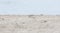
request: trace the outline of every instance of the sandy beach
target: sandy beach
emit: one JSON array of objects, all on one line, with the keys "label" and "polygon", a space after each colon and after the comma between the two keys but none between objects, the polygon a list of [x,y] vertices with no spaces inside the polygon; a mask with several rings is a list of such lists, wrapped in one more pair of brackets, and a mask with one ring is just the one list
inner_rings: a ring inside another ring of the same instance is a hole
[{"label": "sandy beach", "polygon": [[60,16],[55,16],[51,15],[53,16],[49,15],[43,15],[45,16],[41,15],[28,15],[30,16],[26,15],[0,15],[0,33],[60,33]]}]

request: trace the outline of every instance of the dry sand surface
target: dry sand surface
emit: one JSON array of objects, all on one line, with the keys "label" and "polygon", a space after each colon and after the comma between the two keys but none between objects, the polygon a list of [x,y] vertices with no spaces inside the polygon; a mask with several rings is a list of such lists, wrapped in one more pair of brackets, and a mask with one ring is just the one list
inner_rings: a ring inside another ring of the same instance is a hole
[{"label": "dry sand surface", "polygon": [[22,15],[21,16],[17,15],[0,15],[0,33],[60,33],[60,16],[50,16],[52,15],[48,16],[46,14],[46,16],[34,15],[36,16],[31,15],[27,16],[26,14],[26,16]]}]

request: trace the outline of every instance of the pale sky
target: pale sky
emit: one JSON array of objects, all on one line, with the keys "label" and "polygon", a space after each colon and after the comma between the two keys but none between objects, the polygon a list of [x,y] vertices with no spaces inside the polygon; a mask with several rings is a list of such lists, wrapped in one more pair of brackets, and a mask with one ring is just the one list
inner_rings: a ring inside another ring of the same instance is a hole
[{"label": "pale sky", "polygon": [[39,14],[47,14],[50,15],[48,14],[53,15],[59,14],[60,16],[60,0],[0,0],[0,14],[18,14],[23,15],[34,14],[38,15]]}]

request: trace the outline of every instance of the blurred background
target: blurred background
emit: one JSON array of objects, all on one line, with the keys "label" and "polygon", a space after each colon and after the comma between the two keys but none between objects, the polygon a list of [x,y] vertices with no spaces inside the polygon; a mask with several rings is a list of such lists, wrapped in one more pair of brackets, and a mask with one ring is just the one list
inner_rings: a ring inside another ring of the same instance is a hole
[{"label": "blurred background", "polygon": [[60,15],[60,0],[0,0],[0,14],[3,15],[11,14],[14,15],[30,15],[31,14],[38,15],[42,14],[47,15]]}]

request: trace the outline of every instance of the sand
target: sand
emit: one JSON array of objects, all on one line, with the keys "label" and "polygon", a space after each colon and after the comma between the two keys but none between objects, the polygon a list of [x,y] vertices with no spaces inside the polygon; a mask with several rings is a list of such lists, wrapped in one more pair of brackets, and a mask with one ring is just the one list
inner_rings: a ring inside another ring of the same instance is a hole
[{"label": "sand", "polygon": [[51,15],[53,16],[49,15],[51,16],[48,15],[44,16],[46,15],[42,16],[44,15],[28,15],[30,16],[26,15],[0,15],[0,33],[60,33],[60,16],[55,16]]}]

